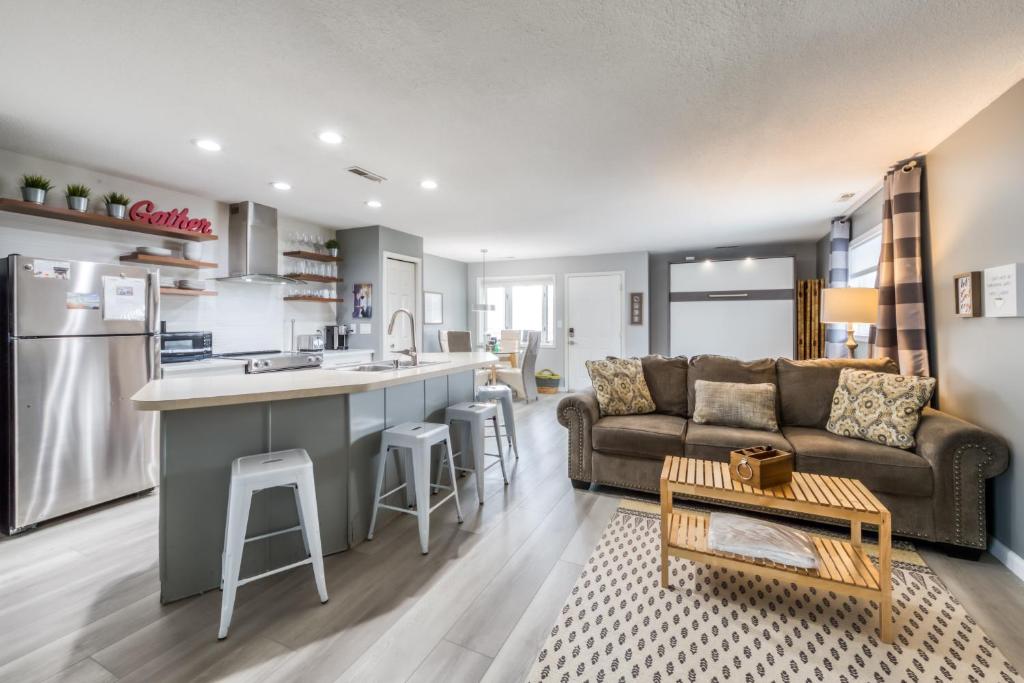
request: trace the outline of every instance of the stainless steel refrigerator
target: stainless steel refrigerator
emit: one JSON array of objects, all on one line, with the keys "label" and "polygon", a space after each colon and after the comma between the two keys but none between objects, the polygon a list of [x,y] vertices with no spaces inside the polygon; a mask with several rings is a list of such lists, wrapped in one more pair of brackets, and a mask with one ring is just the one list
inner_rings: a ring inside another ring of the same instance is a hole
[{"label": "stainless steel refrigerator", "polygon": [[11,255],[0,261],[0,301],[4,307],[0,335],[5,347],[2,356],[3,449],[2,530],[10,535],[52,518],[155,487],[158,480],[157,440],[158,414],[134,410],[129,398],[159,372],[159,280],[142,268],[59,259]]}]

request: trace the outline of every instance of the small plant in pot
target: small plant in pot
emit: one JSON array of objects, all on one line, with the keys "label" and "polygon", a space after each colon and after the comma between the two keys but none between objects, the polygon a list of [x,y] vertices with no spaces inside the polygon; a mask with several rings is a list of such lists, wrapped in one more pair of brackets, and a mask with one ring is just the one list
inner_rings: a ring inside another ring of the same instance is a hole
[{"label": "small plant in pot", "polygon": [[53,186],[51,181],[46,176],[27,174],[22,176],[22,196],[24,201],[39,204],[43,204],[45,200],[46,194]]},{"label": "small plant in pot", "polygon": [[106,193],[103,198],[106,204],[108,216],[120,219],[124,219],[126,215],[127,209],[130,199],[127,195],[115,192]]},{"label": "small plant in pot", "polygon": [[337,257],[338,255],[339,244],[337,240],[333,239],[325,241],[325,247],[329,255],[333,257]]},{"label": "small plant in pot", "polygon": [[82,212],[86,212],[88,208],[89,198],[91,191],[88,187],[82,184],[68,184],[65,191],[67,198],[68,208],[75,211]]}]

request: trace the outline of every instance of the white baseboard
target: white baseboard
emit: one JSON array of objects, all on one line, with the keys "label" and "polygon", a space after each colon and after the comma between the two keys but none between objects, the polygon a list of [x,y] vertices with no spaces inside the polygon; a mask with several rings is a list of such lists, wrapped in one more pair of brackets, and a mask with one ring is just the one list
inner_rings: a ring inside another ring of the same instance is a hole
[{"label": "white baseboard", "polygon": [[989,553],[1007,567],[1015,575],[1024,582],[1024,558],[1017,554],[994,537],[990,537]]}]

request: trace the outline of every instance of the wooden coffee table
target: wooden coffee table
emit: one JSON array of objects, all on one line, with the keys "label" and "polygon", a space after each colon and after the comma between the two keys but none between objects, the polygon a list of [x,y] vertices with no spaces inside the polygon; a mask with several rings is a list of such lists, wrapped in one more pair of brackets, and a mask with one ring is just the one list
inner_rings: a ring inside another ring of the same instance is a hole
[{"label": "wooden coffee table", "polygon": [[[660,481],[661,519],[661,586],[668,589],[668,561],[672,556],[826,590],[876,600],[880,607],[880,639],[886,643],[892,643],[893,627],[891,608],[891,514],[859,480],[795,472],[790,483],[769,489],[757,489],[730,479],[728,463],[673,456],[665,459]],[[761,559],[710,550],[707,546],[707,517],[699,513],[673,510],[673,493],[726,505],[733,504],[807,514],[822,518],[849,521],[851,530],[849,542],[811,534],[819,556],[819,569],[813,570],[801,569]],[[879,540],[879,568],[875,567],[861,546],[861,526],[865,523],[877,525]]]}]

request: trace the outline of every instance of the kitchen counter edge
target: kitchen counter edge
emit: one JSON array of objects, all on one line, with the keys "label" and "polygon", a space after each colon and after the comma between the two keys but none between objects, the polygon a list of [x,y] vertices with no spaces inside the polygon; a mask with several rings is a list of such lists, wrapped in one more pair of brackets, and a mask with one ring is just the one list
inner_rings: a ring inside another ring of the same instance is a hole
[{"label": "kitchen counter edge", "polygon": [[137,410],[148,411],[176,410],[263,402],[366,392],[485,367],[496,363],[499,359],[492,354],[484,352],[420,354],[423,361],[443,361],[438,363],[421,367],[379,372],[359,372],[341,369],[300,370],[272,373],[219,377],[215,388],[211,388],[209,378],[191,377],[178,377],[152,380],[130,398]]}]

